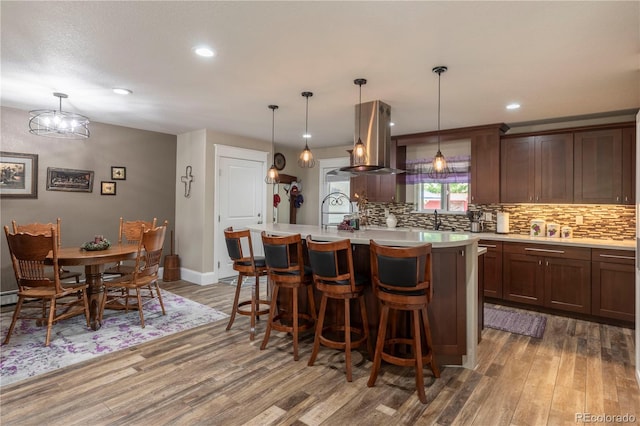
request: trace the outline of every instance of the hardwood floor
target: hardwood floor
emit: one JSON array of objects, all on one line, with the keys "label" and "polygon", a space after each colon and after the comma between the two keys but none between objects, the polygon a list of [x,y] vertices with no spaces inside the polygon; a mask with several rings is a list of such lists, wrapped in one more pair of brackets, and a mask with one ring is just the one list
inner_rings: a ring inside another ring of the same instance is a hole
[{"label": "hardwood floor", "polygon": [[[425,380],[428,405],[421,404],[416,396],[413,370],[384,364],[374,388],[366,387],[371,364],[361,353],[354,354],[353,383],[345,382],[344,353],[322,347],[313,368],[307,366],[313,342],[311,333],[303,335],[300,346],[300,361],[293,362],[291,338],[282,333],[272,333],[267,350],[259,350],[265,322],[259,321],[255,342],[249,342],[249,317],[237,316],[231,331],[225,331],[226,319],[1,388],[0,421],[3,425],[61,424],[122,425],[176,424],[255,425],[285,424],[300,425],[377,425],[406,424],[507,425],[576,424],[576,414],[634,416],[636,423],[640,418],[640,393],[634,375],[634,347],[633,330],[549,315],[544,338],[538,339],[485,328],[479,350],[479,366],[474,370],[443,366],[441,378],[436,380],[426,367]],[[226,312],[230,312],[234,287],[226,284],[199,286],[179,281],[160,284],[165,289]]]}]

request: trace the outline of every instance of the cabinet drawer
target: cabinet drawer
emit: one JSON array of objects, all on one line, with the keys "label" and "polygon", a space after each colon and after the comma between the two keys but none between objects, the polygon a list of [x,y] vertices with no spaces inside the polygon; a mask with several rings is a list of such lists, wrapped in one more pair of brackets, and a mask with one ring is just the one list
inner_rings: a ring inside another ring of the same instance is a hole
[{"label": "cabinet drawer", "polygon": [[635,261],[635,252],[630,250],[622,250],[600,249],[592,249],[592,256],[591,260],[595,262],[604,262],[622,264],[628,264],[633,265]]},{"label": "cabinet drawer", "polygon": [[504,243],[503,248],[504,252],[537,256],[557,258],[562,258],[582,260],[591,260],[591,248],[575,247],[556,245],[520,243]]},{"label": "cabinet drawer", "polygon": [[501,253],[503,250],[503,242],[499,241],[483,240],[479,240],[478,245],[479,247],[483,247],[487,248],[487,252],[497,252]]}]

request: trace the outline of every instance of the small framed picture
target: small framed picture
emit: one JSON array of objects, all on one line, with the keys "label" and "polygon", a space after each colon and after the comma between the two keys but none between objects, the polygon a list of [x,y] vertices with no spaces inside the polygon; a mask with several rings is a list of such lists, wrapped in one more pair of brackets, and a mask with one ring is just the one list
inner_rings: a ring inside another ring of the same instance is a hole
[{"label": "small framed picture", "polygon": [[101,184],[101,195],[116,195],[116,182],[106,181],[102,181]]},{"label": "small framed picture", "polygon": [[118,166],[112,166],[111,169],[111,179],[114,180],[126,180],[126,167]]}]

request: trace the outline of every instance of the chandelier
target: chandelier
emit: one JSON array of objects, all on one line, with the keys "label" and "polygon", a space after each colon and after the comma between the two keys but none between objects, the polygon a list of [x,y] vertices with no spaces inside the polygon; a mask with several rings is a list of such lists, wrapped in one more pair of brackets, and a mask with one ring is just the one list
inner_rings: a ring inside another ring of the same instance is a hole
[{"label": "chandelier", "polygon": [[89,138],[90,132],[88,128],[89,120],[86,116],[66,111],[62,111],[62,98],[68,98],[67,94],[57,92],[52,94],[59,99],[59,110],[42,109],[30,111],[29,129],[30,133],[40,136],[71,139],[84,139]]}]

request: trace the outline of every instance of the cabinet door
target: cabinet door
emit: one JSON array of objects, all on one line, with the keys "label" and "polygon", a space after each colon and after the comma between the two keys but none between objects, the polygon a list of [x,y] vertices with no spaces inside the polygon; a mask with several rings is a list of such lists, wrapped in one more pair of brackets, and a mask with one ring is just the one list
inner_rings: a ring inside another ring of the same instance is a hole
[{"label": "cabinet door", "polygon": [[634,265],[630,264],[606,262],[592,262],[592,269],[593,276],[592,293],[593,305],[591,314],[599,316],[633,322],[635,321],[635,276]]},{"label": "cabinet door", "polygon": [[622,199],[623,204],[631,205],[635,204],[635,187],[636,181],[635,177],[636,169],[636,134],[634,128],[624,128],[622,132]]},{"label": "cabinet door", "polygon": [[522,137],[520,138],[514,138],[502,139],[500,143],[501,149],[500,190],[500,202],[505,203],[534,202],[535,146],[534,137]]},{"label": "cabinet door", "polygon": [[471,204],[495,204],[500,202],[500,140],[497,132],[494,134],[490,134],[474,136],[471,141]]},{"label": "cabinet door", "polygon": [[574,134],[574,203],[601,203],[614,204],[622,202],[622,129],[603,130],[586,132],[578,132]]},{"label": "cabinet door", "polygon": [[544,258],[544,305],[547,307],[566,311],[590,314],[591,310],[591,262],[586,260],[565,259],[557,258]]},{"label": "cabinet door", "polygon": [[482,275],[484,290],[484,296],[500,299],[503,297],[502,260],[502,242],[484,241],[480,241],[479,246],[487,248],[487,252],[483,255],[483,275]]},{"label": "cabinet door", "polygon": [[546,203],[569,203],[573,202],[573,160],[573,134],[571,133],[539,136],[535,137],[535,202]]},{"label": "cabinet door", "polygon": [[503,258],[503,299],[533,305],[543,305],[544,285],[543,287],[544,272],[542,264],[544,258],[525,254],[513,253],[504,253]]}]

